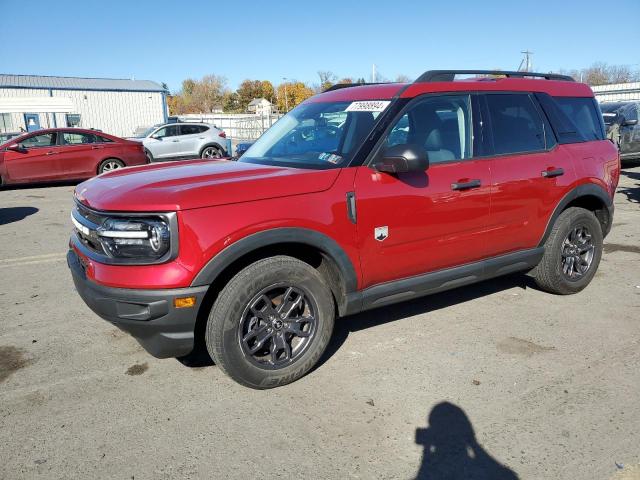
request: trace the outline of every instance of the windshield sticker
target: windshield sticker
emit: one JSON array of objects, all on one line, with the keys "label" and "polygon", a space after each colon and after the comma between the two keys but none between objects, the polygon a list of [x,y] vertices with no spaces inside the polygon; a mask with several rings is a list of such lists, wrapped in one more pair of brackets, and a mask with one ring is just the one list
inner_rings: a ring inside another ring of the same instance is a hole
[{"label": "windshield sticker", "polygon": [[350,104],[344,111],[351,112],[382,112],[390,103],[390,101],[355,101]]},{"label": "windshield sticker", "polygon": [[339,164],[343,161],[343,157],[339,155],[328,152],[327,152],[319,154],[319,159],[325,161],[326,161],[335,165]]}]

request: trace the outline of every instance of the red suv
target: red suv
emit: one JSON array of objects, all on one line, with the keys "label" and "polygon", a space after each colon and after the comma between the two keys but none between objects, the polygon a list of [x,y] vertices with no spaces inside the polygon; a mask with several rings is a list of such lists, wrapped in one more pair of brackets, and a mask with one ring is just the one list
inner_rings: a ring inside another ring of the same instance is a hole
[{"label": "red suv", "polygon": [[0,146],[0,185],[7,184],[86,179],[102,173],[128,166],[142,165],[148,162],[143,146],[138,142],[131,141],[97,131],[73,128],[39,130],[13,138]]},{"label": "red suv", "polygon": [[[330,340],[335,318],[519,271],[531,271],[541,288],[557,294],[574,294],[587,286],[595,274],[602,255],[603,239],[612,226],[614,192],[619,178],[619,159],[615,146],[606,139],[601,115],[590,88],[565,76],[514,72],[462,71],[428,71],[412,83],[367,85],[331,89],[304,102],[272,126],[238,161],[187,162],[136,167],[95,177],[77,187],[68,261],[78,293],[97,314],[133,335],[154,357],[183,357],[204,344],[217,365],[236,381],[253,388],[269,388],[297,380],[315,365]],[[460,74],[477,76],[458,80]]]}]

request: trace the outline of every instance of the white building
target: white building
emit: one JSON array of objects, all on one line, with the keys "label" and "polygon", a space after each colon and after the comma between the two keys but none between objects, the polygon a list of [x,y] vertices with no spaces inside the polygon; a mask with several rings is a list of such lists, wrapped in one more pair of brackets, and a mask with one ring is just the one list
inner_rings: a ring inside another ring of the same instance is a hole
[{"label": "white building", "polygon": [[599,102],[628,101],[636,101],[640,100],[640,82],[632,82],[628,83],[614,84],[595,86],[592,89],[596,97]]},{"label": "white building", "polygon": [[249,103],[247,108],[248,112],[253,113],[257,115],[269,115],[273,113],[273,107],[271,103],[264,98],[255,98]]},{"label": "white building", "polygon": [[94,128],[119,136],[131,136],[137,127],[153,125],[167,120],[166,90],[159,84],[146,80],[110,79],[0,74],[0,132],[7,131],[34,130],[46,128],[76,126],[86,128]]}]

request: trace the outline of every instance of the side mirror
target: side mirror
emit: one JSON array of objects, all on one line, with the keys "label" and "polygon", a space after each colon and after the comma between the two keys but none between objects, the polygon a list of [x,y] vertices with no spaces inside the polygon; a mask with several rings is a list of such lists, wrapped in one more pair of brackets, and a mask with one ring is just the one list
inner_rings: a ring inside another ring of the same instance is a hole
[{"label": "side mirror", "polygon": [[19,144],[12,144],[6,148],[6,150],[13,151],[19,153],[26,153],[27,151],[27,149],[23,147]]},{"label": "side mirror", "polygon": [[151,138],[161,141],[162,141],[163,137],[154,135],[152,135]]},{"label": "side mirror", "polygon": [[429,162],[427,153],[423,146],[415,144],[400,144],[387,148],[384,152],[381,158],[375,161],[373,167],[378,171],[390,173],[401,173],[419,171],[423,171],[429,168]]},{"label": "side mirror", "polygon": [[631,126],[639,124],[637,119],[628,119],[630,120],[625,120],[622,125],[625,126]]}]

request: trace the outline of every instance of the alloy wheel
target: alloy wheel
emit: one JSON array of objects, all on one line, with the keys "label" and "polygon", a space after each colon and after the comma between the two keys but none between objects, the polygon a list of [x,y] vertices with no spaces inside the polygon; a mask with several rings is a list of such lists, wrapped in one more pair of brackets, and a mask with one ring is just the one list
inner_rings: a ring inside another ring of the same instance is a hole
[{"label": "alloy wheel", "polygon": [[566,278],[573,281],[577,280],[584,276],[590,268],[593,261],[595,249],[589,229],[585,226],[576,226],[568,234],[562,244],[562,271]]},{"label": "alloy wheel", "polygon": [[122,168],[122,166],[117,162],[113,161],[109,161],[104,164],[102,168],[102,173],[107,172]]},{"label": "alloy wheel", "polygon": [[244,310],[238,329],[238,338],[244,356],[260,368],[271,369],[279,369],[287,366],[299,359],[311,343],[317,330],[317,307],[310,295],[301,289],[290,285],[279,284],[265,288],[250,300]]},{"label": "alloy wheel", "polygon": [[203,150],[201,158],[206,159],[212,159],[221,158],[222,156],[221,152],[215,147],[208,147]]}]

